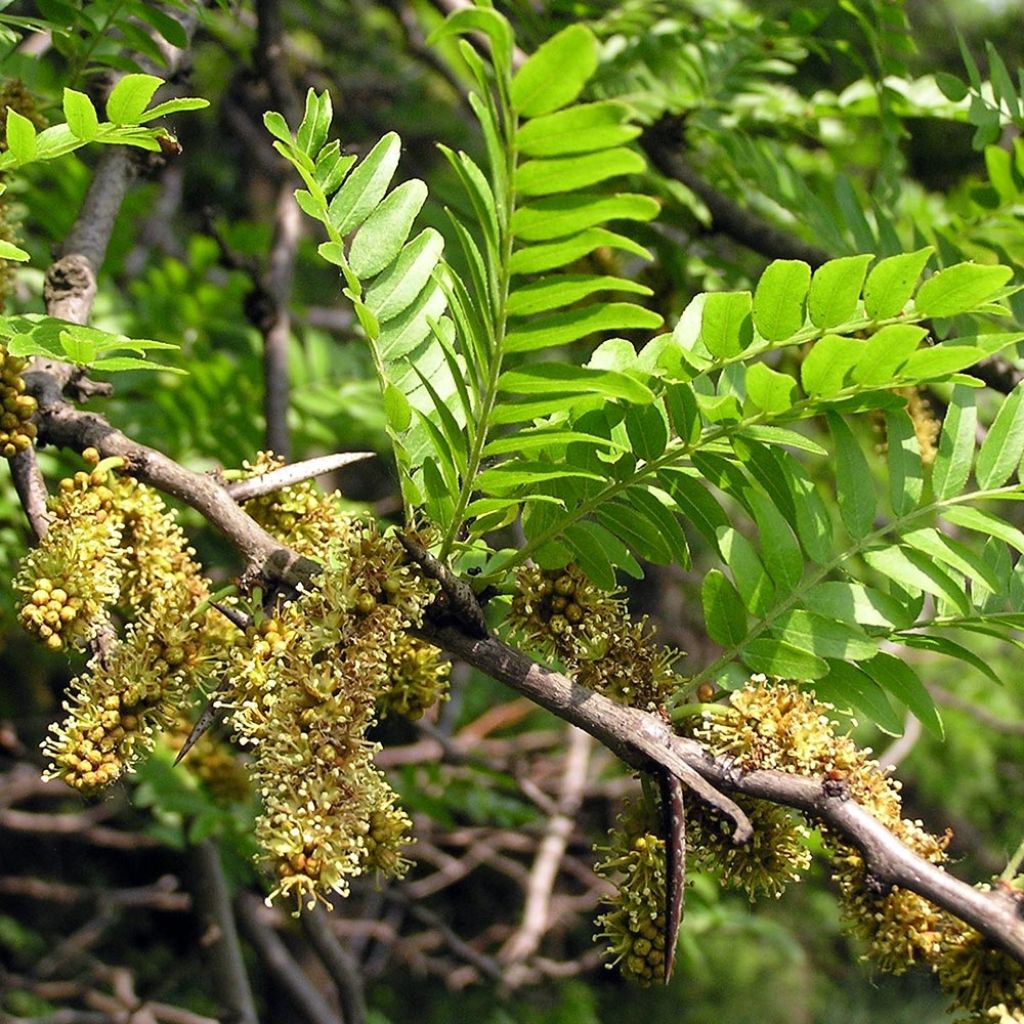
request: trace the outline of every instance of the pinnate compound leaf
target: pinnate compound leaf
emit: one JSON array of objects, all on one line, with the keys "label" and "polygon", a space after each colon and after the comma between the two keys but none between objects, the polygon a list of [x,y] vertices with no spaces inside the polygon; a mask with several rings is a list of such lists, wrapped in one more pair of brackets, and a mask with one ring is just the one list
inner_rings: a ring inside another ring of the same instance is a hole
[{"label": "pinnate compound leaf", "polygon": [[387,191],[398,165],[402,143],[398,135],[392,132],[382,137],[369,153],[357,166],[331,201],[328,211],[331,223],[342,236],[361,225],[382,200]]},{"label": "pinnate compound leaf", "polygon": [[702,311],[700,338],[712,356],[727,357],[738,355],[753,342],[752,297],[749,292],[714,292],[706,295]]},{"label": "pinnate compound leaf", "polygon": [[913,668],[904,661],[881,651],[869,660],[862,663],[861,668],[885,690],[910,711],[934,737],[940,740],[944,738],[944,730],[942,720],[934,701]]},{"label": "pinnate compound leaf", "polygon": [[759,281],[754,294],[752,312],[754,324],[762,337],[771,342],[783,341],[795,334],[803,325],[811,272],[808,263],[796,260],[776,260],[766,268]]},{"label": "pinnate compound leaf", "polygon": [[581,24],[573,24],[545,42],[526,61],[513,78],[511,86],[511,100],[513,108],[522,116],[531,117],[547,114],[566,106],[574,100],[597,69],[598,59],[598,43],[590,29]]},{"label": "pinnate compound leaf", "polygon": [[870,254],[843,257],[826,262],[815,270],[811,281],[808,300],[808,311],[811,321],[819,328],[827,329],[841,324],[850,319],[856,310],[868,265],[874,257]]},{"label": "pinnate compound leaf", "polygon": [[975,473],[979,488],[984,489],[997,488],[1003,485],[1018,468],[1024,448],[1024,384],[1018,384],[1001,406],[979,450],[975,465]]},{"label": "pinnate compound leaf", "polygon": [[936,499],[945,500],[961,493],[969,476],[973,459],[977,421],[976,397],[973,389],[960,385],[955,385],[943,424],[932,472],[932,484]]},{"label": "pinnate compound leaf", "polygon": [[734,646],[740,643],[746,635],[746,627],[747,617],[744,605],[734,587],[719,569],[711,569],[705,576],[702,584],[701,597],[707,631],[712,640],[724,646]]},{"label": "pinnate compound leaf", "polygon": [[892,317],[900,313],[912,294],[917,280],[932,254],[934,247],[928,246],[912,253],[902,254],[881,260],[869,273],[864,287],[864,302],[866,314],[876,320]]},{"label": "pinnate compound leaf", "polygon": [[930,317],[950,317],[974,308],[996,294],[1014,276],[1010,267],[962,263],[941,270],[922,284],[915,298],[916,309],[919,314]]},{"label": "pinnate compound leaf", "polygon": [[414,221],[427,197],[427,186],[418,179],[412,179],[397,187],[368,217],[353,238],[349,253],[349,263],[354,273],[361,278],[372,277],[384,270],[399,254],[411,230]]},{"label": "pinnate compound leaf", "polygon": [[831,411],[827,417],[836,450],[836,473],[838,505],[843,522],[852,537],[858,540],[870,533],[874,522],[875,508],[874,484],[870,469],[861,447],[844,419]]}]

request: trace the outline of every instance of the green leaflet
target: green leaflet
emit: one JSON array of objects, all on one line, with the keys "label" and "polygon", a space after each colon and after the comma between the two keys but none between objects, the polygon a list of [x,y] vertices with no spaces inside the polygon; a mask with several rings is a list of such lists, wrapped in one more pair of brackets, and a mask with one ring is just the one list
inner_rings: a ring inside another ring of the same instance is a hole
[{"label": "green leaflet", "polygon": [[898,517],[905,516],[918,505],[923,491],[923,470],[920,447],[913,423],[905,410],[885,412],[890,503],[893,513]]},{"label": "green leaflet", "polygon": [[78,138],[84,141],[90,141],[96,137],[99,131],[99,123],[97,114],[91,100],[85,94],[65,87],[63,91],[63,108],[66,122],[72,133]]},{"label": "green leaflet", "polygon": [[915,298],[915,307],[920,314],[930,317],[948,317],[968,311],[995,295],[1010,279],[1013,273],[1010,267],[981,265],[970,263],[962,263],[941,270],[922,284]]},{"label": "green leaflet", "polygon": [[746,613],[743,603],[735,589],[725,576],[718,569],[712,569],[705,576],[702,584],[701,597],[706,627],[709,635],[714,641],[724,646],[734,646],[740,643],[746,635]]},{"label": "green leaflet", "polygon": [[399,186],[386,197],[369,216],[356,233],[351,244],[348,258],[351,269],[361,278],[373,277],[388,266],[399,254],[409,234],[414,220],[426,199],[428,187],[419,179],[412,179]]},{"label": "green leaflet", "polygon": [[566,344],[596,332],[637,328],[654,329],[662,324],[660,315],[633,304],[614,302],[603,305],[596,304],[562,312],[528,322],[523,327],[510,331],[506,338],[506,351],[510,353],[525,352]]},{"label": "green leaflet", "polygon": [[893,597],[878,590],[859,583],[836,581],[827,581],[813,587],[805,594],[805,604],[831,619],[890,630],[910,627],[914,618],[905,606]]},{"label": "green leaflet", "polygon": [[363,223],[384,197],[397,168],[402,143],[397,134],[392,132],[385,135],[359,163],[329,204],[328,210],[330,221],[340,235],[345,235]]},{"label": "green leaflet", "polygon": [[868,675],[855,666],[839,659],[828,662],[828,677],[815,682],[814,689],[819,698],[841,708],[845,706],[865,715],[883,731],[893,735],[900,735],[903,730],[903,719],[893,708],[882,688]]},{"label": "green leaflet", "polygon": [[839,658],[845,660],[858,660],[872,657],[877,651],[877,640],[870,637],[857,627],[839,621],[835,621],[820,613],[799,608],[788,612],[776,619],[771,628],[772,634],[790,645],[825,658]]},{"label": "green leaflet", "polygon": [[640,128],[629,123],[629,109],[623,104],[611,101],[577,105],[561,111],[532,119],[520,128],[517,134],[517,145],[520,153],[530,157],[556,156],[593,151],[622,145],[640,135]]},{"label": "green leaflet", "polygon": [[106,114],[109,121],[116,125],[129,125],[139,123],[155,92],[163,83],[161,79],[155,76],[144,74],[127,74],[120,79],[111,91],[106,102]]},{"label": "green leaflet", "polygon": [[959,494],[966,484],[973,459],[977,421],[976,398],[974,390],[957,384],[953,389],[952,398],[943,425],[937,454],[933,463],[932,483],[936,499],[943,500]]},{"label": "green leaflet", "polygon": [[753,342],[752,297],[748,291],[710,293],[705,298],[702,311],[700,339],[712,355],[720,357],[734,356],[745,350]]},{"label": "green leaflet", "polygon": [[875,320],[891,317],[900,313],[913,292],[917,280],[934,250],[931,245],[911,253],[898,255],[881,260],[869,273],[864,287],[864,303],[867,314]]},{"label": "green leaflet", "polygon": [[643,295],[652,295],[651,289],[631,280],[611,276],[559,274],[543,278],[519,288],[510,296],[507,308],[509,316],[526,316],[570,305],[597,292],[608,291],[626,292]]},{"label": "green leaflet", "polygon": [[931,527],[923,527],[904,533],[901,537],[902,542],[969,579],[974,583],[994,592],[1000,587],[1001,583],[998,577],[984,559],[962,543],[943,534]]},{"label": "green leaflet", "polygon": [[1024,532],[983,510],[964,505],[958,505],[943,510],[942,515],[949,523],[996,538],[1010,545],[1024,555]]},{"label": "green leaflet", "polygon": [[801,365],[801,382],[806,393],[813,397],[828,398],[843,390],[847,377],[852,369],[859,361],[866,345],[863,341],[835,335],[826,335],[815,343]]},{"label": "green leaflet", "polygon": [[776,587],[777,592],[781,598],[792,592],[801,581],[804,570],[804,559],[797,540],[786,519],[769,498],[760,492],[752,490],[747,495],[752,506],[761,541],[760,547],[764,564]]},{"label": "green leaflet", "polygon": [[511,222],[514,235],[525,241],[544,241],[569,235],[611,220],[621,219],[648,221],[657,215],[660,209],[656,201],[647,196],[630,193],[619,193],[605,196],[587,193],[572,193],[543,198],[516,209]]},{"label": "green leaflet", "polygon": [[643,572],[624,544],[612,533],[597,523],[588,521],[582,521],[569,525],[564,532],[564,540],[572,550],[577,562],[587,575],[600,587],[610,590],[616,587],[615,567],[619,567],[635,578],[643,578]]},{"label": "green leaflet", "polygon": [[941,718],[935,703],[912,667],[904,661],[882,651],[861,665],[862,670],[910,711],[932,735],[941,740],[945,734]]},{"label": "green leaflet", "polygon": [[774,586],[752,544],[740,533],[732,527],[718,529],[718,544],[723,557],[731,572],[734,585],[748,611],[758,617],[763,617],[772,606],[775,596]]},{"label": "green leaflet", "polygon": [[746,375],[747,397],[754,407],[770,414],[783,413],[794,405],[798,398],[798,386],[796,380],[788,374],[773,370],[764,363],[755,363],[748,368]]},{"label": "green leaflet", "polygon": [[593,227],[568,238],[549,243],[529,245],[513,253],[509,268],[512,274],[524,274],[544,272],[572,263],[601,246],[627,251],[649,260],[651,256],[647,250],[631,239],[603,228]]},{"label": "green leaflet", "polygon": [[516,171],[515,186],[518,193],[526,197],[543,196],[574,191],[621,175],[642,173],[646,168],[646,162],[640,154],[626,148],[617,148],[596,153],[562,158],[530,160],[520,165]]},{"label": "green leaflet", "polygon": [[830,412],[826,415],[835,446],[837,497],[840,513],[844,524],[852,537],[859,540],[866,536],[874,526],[875,506],[874,483],[869,466],[860,445],[842,417]]},{"label": "green leaflet", "polygon": [[647,386],[634,378],[618,372],[558,363],[542,363],[529,366],[517,371],[507,371],[499,377],[498,385],[502,392],[519,395],[570,394],[599,394],[611,399],[622,399],[630,402],[649,403],[655,398]]},{"label": "green leaflet", "polygon": [[864,553],[864,559],[869,565],[901,586],[914,591],[925,591],[945,600],[965,615],[970,615],[970,605],[963,590],[962,581],[956,581],[930,559],[910,548],[892,545],[887,547],[870,550]]},{"label": "green leaflet", "polygon": [[435,230],[427,228],[405,247],[397,260],[368,286],[365,295],[365,302],[381,322],[389,320],[408,308],[426,287],[441,256],[444,243],[443,237]]},{"label": "green leaflet", "polygon": [[745,664],[754,672],[760,672],[766,675],[797,681],[815,680],[824,677],[829,671],[828,662],[814,654],[777,639],[762,637],[744,645],[740,651],[740,655]]},{"label": "green leaflet", "polygon": [[597,67],[597,40],[585,25],[577,24],[570,26],[548,40],[525,62],[511,82],[511,104],[518,113],[526,117],[542,115],[566,106],[576,98]]},{"label": "green leaflet", "polygon": [[882,385],[888,383],[911,356],[927,333],[924,328],[906,324],[892,324],[880,329],[867,340],[851,373],[852,381],[864,385]]},{"label": "green leaflet", "polygon": [[1019,384],[1004,401],[979,450],[975,465],[975,473],[979,488],[988,489],[1001,487],[1018,468],[1024,451],[1024,385]]},{"label": "green leaflet", "polygon": [[868,254],[838,258],[827,262],[816,269],[811,280],[808,301],[808,313],[812,322],[818,327],[825,329],[837,326],[850,318],[856,310],[868,265],[874,257]]},{"label": "green leaflet", "polygon": [[783,341],[797,332],[804,323],[805,305],[810,283],[810,268],[806,263],[796,260],[777,260],[770,264],[761,276],[754,294],[752,313],[754,324],[761,336],[771,342]]}]

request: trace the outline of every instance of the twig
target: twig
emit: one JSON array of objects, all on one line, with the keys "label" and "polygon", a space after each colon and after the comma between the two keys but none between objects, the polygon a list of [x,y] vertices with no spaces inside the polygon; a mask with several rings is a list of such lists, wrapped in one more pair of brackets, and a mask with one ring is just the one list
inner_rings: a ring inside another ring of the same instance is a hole
[{"label": "twig", "polygon": [[286,994],[305,1020],[313,1024],[338,1024],[338,1019],[322,996],[291,955],[284,943],[271,926],[263,918],[264,909],[261,899],[250,893],[244,892],[239,894],[235,904],[240,924],[248,941],[256,951],[268,973]]},{"label": "twig", "polygon": [[589,766],[592,743],[590,735],[570,727],[561,790],[554,813],[550,817],[531,869],[526,891],[522,922],[500,950],[499,959],[506,964],[520,963],[534,954],[539,947],[549,923],[552,892],[581,803]]},{"label": "twig", "polygon": [[46,508],[48,494],[44,479],[39,468],[34,446],[18,454],[10,462],[11,472],[16,491],[36,541],[42,540],[47,533],[50,519]]},{"label": "twig", "polygon": [[343,1024],[366,1024],[367,1014],[362,981],[356,960],[341,942],[331,929],[330,915],[318,904],[314,909],[301,914],[301,921],[310,943],[337,987],[342,1013]]},{"label": "twig", "polygon": [[217,997],[225,1011],[224,1019],[229,1020],[234,1024],[259,1024],[255,1006],[244,963],[226,881],[216,845],[208,839],[189,849],[189,860],[192,870],[196,910],[201,929],[201,946],[207,949]]},{"label": "twig", "polygon": [[100,899],[119,907],[157,910],[163,912],[185,912],[191,909],[192,902],[189,895],[178,890],[178,880],[172,876],[166,876],[153,885],[134,888],[114,889],[81,886],[28,876],[0,876],[0,893],[9,896],[68,905]]},{"label": "twig", "polygon": [[655,167],[665,175],[683,183],[703,201],[712,217],[712,230],[724,233],[743,245],[763,255],[776,259],[784,258],[804,260],[814,268],[827,261],[831,254],[772,225],[754,213],[742,207],[712,186],[686,160],[681,151],[680,122],[673,118],[663,118],[644,133],[639,141]]},{"label": "twig", "polygon": [[927,684],[927,689],[936,702],[962,712],[968,715],[992,731],[1012,735],[1024,735],[1024,721],[1007,721],[992,714],[974,703],[946,690],[936,684]]},{"label": "twig", "polygon": [[132,850],[150,849],[162,845],[158,840],[138,833],[129,833],[95,824],[89,812],[73,814],[55,814],[7,809],[1,809],[0,814],[0,829],[45,835],[80,839],[94,846],[111,849]]},{"label": "twig", "polygon": [[253,498],[272,493],[287,487],[337,470],[354,463],[375,457],[375,452],[345,452],[310,459],[284,466],[266,473],[226,484],[227,493],[238,503],[243,503]]}]

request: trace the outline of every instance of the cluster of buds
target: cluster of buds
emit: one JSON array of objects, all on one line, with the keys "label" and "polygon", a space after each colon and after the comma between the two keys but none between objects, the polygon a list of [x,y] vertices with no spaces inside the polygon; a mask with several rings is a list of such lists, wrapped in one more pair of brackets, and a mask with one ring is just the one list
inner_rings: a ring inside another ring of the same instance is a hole
[{"label": "cluster of buds", "polygon": [[664,977],[666,950],[666,856],[665,841],[648,828],[643,804],[636,804],[627,808],[615,829],[609,831],[609,844],[595,848],[604,855],[594,868],[598,875],[616,882],[615,894],[602,898],[611,907],[596,919],[600,930],[596,937],[607,943],[608,968],[617,967],[624,978],[646,986]]},{"label": "cluster of buds", "polygon": [[398,640],[391,652],[388,665],[388,685],[379,698],[378,707],[382,714],[397,714],[412,720],[418,720],[432,706],[448,699],[449,664],[441,660],[438,649],[429,644],[403,634]]},{"label": "cluster of buds", "polygon": [[[690,731],[714,756],[729,756],[740,770],[775,769],[802,776],[841,781],[845,791],[913,852],[932,864],[945,863],[950,835],[934,836],[918,821],[903,819],[900,785],[847,735],[837,732],[831,706],[817,701],[809,694],[785,683],[770,684],[762,677],[754,677],[745,688],[730,695],[728,704],[704,706]],[[868,943],[869,954],[883,970],[898,974],[919,963],[931,967],[957,1007],[972,1013],[971,1020],[990,1020],[994,1009],[1024,1006],[1024,968],[1003,952],[992,947],[982,935],[914,893],[898,887],[879,894],[860,853],[823,829],[824,844],[832,853],[833,873],[849,926]],[[687,809],[695,817],[687,834],[699,865],[720,871],[726,880],[754,894],[758,891],[775,893],[807,863],[806,853],[799,853],[800,828],[779,810],[749,801],[743,804],[755,827],[755,844],[745,856],[738,847],[731,851],[707,829],[702,808]]]},{"label": "cluster of buds", "polygon": [[27,363],[25,359],[11,356],[4,346],[0,345],[0,420],[0,455],[8,459],[30,448],[36,436],[36,427],[32,420],[37,408],[36,400],[32,396],[25,394],[25,383],[22,373]]},{"label": "cluster of buds", "polygon": [[646,619],[632,620],[623,599],[597,588],[575,564],[558,570],[542,570],[533,566],[520,569],[508,624],[531,647],[560,661],[579,683],[626,705],[656,711],[680,682],[671,667],[680,654],[655,643]]}]

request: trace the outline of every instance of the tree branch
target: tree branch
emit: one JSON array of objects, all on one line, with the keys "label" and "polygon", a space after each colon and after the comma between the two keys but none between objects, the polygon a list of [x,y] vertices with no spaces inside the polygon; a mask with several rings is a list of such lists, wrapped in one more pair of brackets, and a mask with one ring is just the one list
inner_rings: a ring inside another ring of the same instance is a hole
[{"label": "tree branch", "polygon": [[259,1024],[254,1002],[243,960],[235,921],[217,846],[209,838],[189,850],[195,893],[195,906],[201,927],[201,946],[208,950],[211,971],[214,977],[215,991],[226,1013],[221,1019],[236,1024]]},{"label": "tree branch", "polygon": [[[548,670],[496,639],[471,639],[446,628],[432,632],[420,631],[425,638],[590,733],[634,767],[642,768],[656,762],[675,774],[698,795],[721,810],[721,790],[748,795],[798,809],[812,819],[820,821],[862,853],[869,874],[885,887],[896,886],[915,892],[976,929],[1024,965],[1024,918],[1019,902],[1003,891],[981,892],[914,854],[855,801],[829,794],[820,780],[773,771],[740,772],[726,759],[713,759],[698,742],[675,734],[668,724],[648,713],[621,705],[583,688],[564,675]],[[691,777],[697,776],[705,790],[691,784]]]}]

